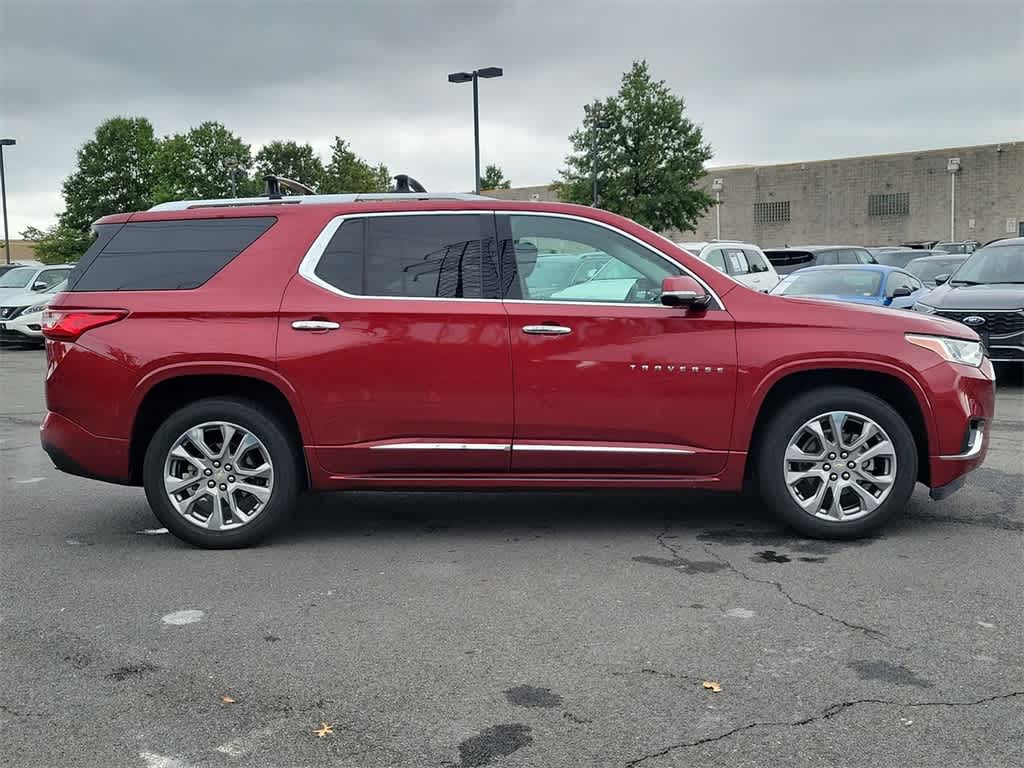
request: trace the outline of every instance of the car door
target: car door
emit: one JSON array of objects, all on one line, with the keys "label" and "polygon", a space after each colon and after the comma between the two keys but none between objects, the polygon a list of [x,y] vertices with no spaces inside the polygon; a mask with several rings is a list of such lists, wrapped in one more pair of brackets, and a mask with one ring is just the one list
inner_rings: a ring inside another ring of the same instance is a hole
[{"label": "car door", "polygon": [[313,244],[286,290],[281,307],[278,338],[279,369],[296,387],[312,427],[316,455],[323,468],[335,475],[399,473],[503,473],[508,471],[512,428],[512,378],[507,317],[499,299],[494,252],[493,213],[457,212],[343,215],[332,220]]},{"label": "car door", "polygon": [[[521,473],[710,475],[722,469],[728,452],[737,374],[734,321],[717,299],[705,312],[662,306],[659,289],[665,276],[683,274],[685,269],[650,246],[614,228],[581,218],[557,214],[499,214],[497,220],[502,287],[510,323],[515,396],[512,471]],[[555,246],[568,251],[606,252],[610,260],[591,280],[545,298],[530,297],[527,280],[531,267],[530,254]]]}]

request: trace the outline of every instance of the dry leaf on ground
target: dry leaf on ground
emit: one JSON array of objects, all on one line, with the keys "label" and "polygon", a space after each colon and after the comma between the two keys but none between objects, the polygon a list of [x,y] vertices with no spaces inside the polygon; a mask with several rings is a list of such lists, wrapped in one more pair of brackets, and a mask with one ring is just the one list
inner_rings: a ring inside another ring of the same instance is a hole
[{"label": "dry leaf on ground", "polygon": [[222,703],[227,704],[231,704],[236,703],[236,700],[230,696],[226,695],[221,696]]},{"label": "dry leaf on ground", "polygon": [[313,733],[319,738],[324,738],[330,734],[333,734],[333,727],[327,723],[323,721],[321,728],[314,730]]},{"label": "dry leaf on ground", "polygon": [[710,690],[713,692],[721,692],[722,688],[721,683],[714,681],[703,681],[703,688]]}]

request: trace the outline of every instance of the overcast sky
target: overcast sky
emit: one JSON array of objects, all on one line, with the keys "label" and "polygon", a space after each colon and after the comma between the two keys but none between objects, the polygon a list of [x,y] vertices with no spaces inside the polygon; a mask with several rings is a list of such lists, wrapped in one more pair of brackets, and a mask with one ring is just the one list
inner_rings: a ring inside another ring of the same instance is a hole
[{"label": "overcast sky", "polygon": [[160,136],[184,130],[205,120],[219,120],[254,147],[280,137],[310,143],[323,154],[335,133],[347,138],[360,156],[417,177],[431,191],[469,190],[473,173],[471,88],[446,83],[447,72],[490,66],[504,67],[505,77],[481,82],[482,161],[499,163],[516,186],[546,183],[554,178],[568,149],[567,136],[580,121],[584,102],[613,93],[633,58],[647,58],[653,75],[686,99],[689,117],[701,125],[715,152],[711,165],[781,162],[1023,139],[1024,135],[1024,7],[1020,0],[946,2],[778,2],[746,0],[635,2],[582,0],[441,2],[265,0],[186,2],[127,0],[0,0],[0,135],[16,137],[18,145],[5,151],[11,234],[29,225],[46,226],[61,208],[60,183],[74,168],[75,152],[102,119],[118,114],[147,116]]}]

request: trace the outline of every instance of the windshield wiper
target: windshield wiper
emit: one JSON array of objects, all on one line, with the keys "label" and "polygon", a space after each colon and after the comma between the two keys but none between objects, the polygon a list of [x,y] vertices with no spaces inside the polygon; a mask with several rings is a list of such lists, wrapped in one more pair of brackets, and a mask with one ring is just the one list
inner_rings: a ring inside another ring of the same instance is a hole
[{"label": "windshield wiper", "polygon": [[950,283],[956,285],[954,284],[969,285],[978,285],[982,284],[976,281],[959,279],[957,280],[951,280]]}]

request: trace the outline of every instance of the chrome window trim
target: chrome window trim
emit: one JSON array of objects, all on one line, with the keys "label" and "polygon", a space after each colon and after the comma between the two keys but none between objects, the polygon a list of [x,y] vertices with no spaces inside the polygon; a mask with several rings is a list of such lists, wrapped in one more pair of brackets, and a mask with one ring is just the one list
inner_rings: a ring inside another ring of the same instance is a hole
[{"label": "chrome window trim", "polygon": [[513,452],[517,451],[538,452],[574,452],[619,453],[668,454],[677,454],[690,455],[695,454],[694,450],[678,448],[668,448],[613,446],[579,445],[545,444],[513,444],[512,448]]},{"label": "chrome window trim", "polygon": [[629,239],[694,279],[708,292],[716,304],[705,308],[725,310],[725,306],[719,295],[699,276],[685,266],[636,237],[611,225],[585,217],[570,214],[496,209],[462,209],[440,211],[434,210],[412,211],[364,212],[341,214],[332,218],[324,227],[307,250],[299,265],[298,274],[309,282],[344,298],[357,299],[411,301],[449,301],[495,303],[535,303],[547,305],[576,306],[634,307],[661,308],[667,311],[679,310],[659,304],[604,301],[554,301],[537,299],[418,297],[365,295],[351,294],[324,281],[315,274],[315,270],[333,236],[345,221],[352,219],[393,216],[448,215],[510,215],[551,217],[578,221],[602,227]]}]

